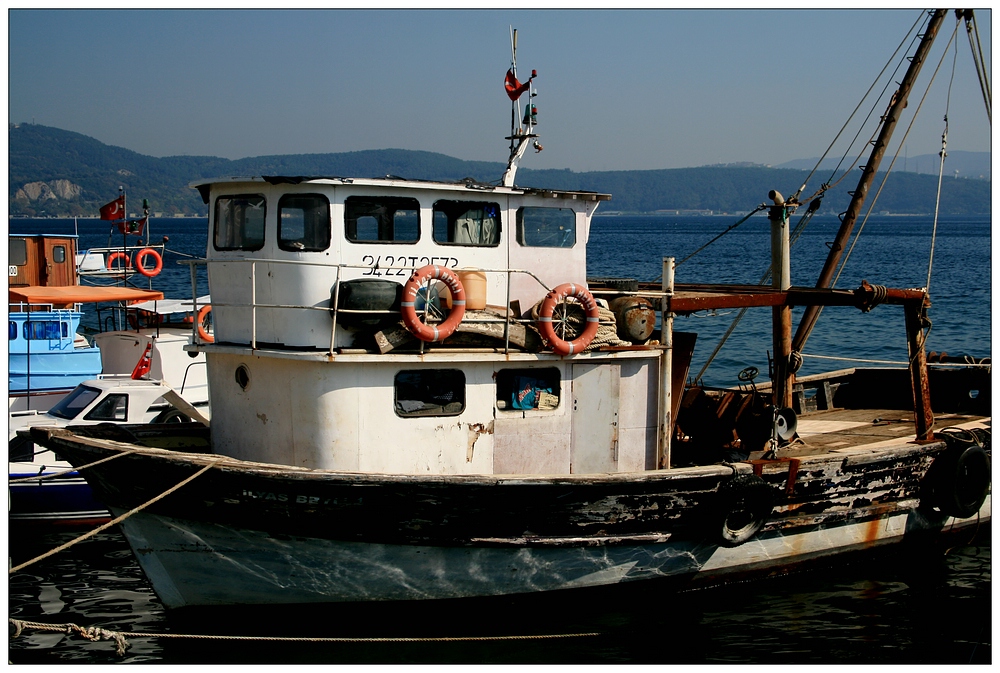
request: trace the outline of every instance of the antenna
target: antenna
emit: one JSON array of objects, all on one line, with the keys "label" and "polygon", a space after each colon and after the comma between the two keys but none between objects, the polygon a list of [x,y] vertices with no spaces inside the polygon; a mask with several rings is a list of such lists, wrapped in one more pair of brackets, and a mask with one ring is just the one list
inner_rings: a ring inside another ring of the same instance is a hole
[{"label": "antenna", "polygon": [[[512,104],[511,113],[511,133],[506,139],[510,140],[508,165],[501,179],[501,185],[509,187],[513,186],[518,163],[527,148],[529,139],[537,138],[537,134],[533,133],[533,128],[537,123],[537,109],[531,100],[538,94],[533,90],[532,83],[538,72],[533,70],[528,80],[522,84],[517,78],[516,62],[517,30],[510,25],[509,29],[511,49],[511,66],[505,78],[505,87]],[[522,119],[518,102],[523,93],[528,93],[528,101]],[[530,144],[539,152],[544,148],[534,139]]]}]

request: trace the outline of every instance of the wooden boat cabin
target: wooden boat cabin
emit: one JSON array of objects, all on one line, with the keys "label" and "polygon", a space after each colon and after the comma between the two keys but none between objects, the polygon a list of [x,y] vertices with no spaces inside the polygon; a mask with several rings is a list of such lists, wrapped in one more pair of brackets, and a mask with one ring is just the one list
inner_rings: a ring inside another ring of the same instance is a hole
[{"label": "wooden boat cabin", "polygon": [[76,263],[77,236],[34,235],[9,235],[8,282],[9,287],[39,286],[64,286],[77,285]]}]

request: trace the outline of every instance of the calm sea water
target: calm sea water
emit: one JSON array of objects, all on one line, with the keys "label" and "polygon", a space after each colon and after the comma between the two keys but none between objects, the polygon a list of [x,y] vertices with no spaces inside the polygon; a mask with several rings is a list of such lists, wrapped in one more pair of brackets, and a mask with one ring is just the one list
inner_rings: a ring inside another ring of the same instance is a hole
[{"label": "calm sea water", "polygon": [[[668,587],[649,582],[566,594],[400,606],[325,607],[320,610],[225,612],[175,616],[166,615],[120,535],[109,531],[9,577],[9,616],[23,620],[75,624],[141,633],[191,633],[373,638],[595,633],[599,635],[550,640],[394,643],[284,644],[130,638],[131,647],[122,659],[108,641],[92,643],[76,636],[28,630],[10,641],[8,659],[15,663],[665,663],[855,663],[991,663],[991,551],[989,530],[982,530],[945,551],[862,555],[802,573],[715,589],[676,594]],[[927,349],[983,357],[990,356],[990,219],[986,217],[945,218],[939,223],[931,283],[933,325]],[[596,217],[588,244],[589,275],[657,279],[666,254],[681,260],[738,219],[734,217]],[[854,288],[863,280],[900,288],[926,285],[932,220],[928,217],[878,217],[869,221],[837,287]],[[805,349],[806,353],[905,361],[906,343],[901,309],[883,305],[867,315],[850,308],[826,309]],[[767,219],[755,217],[677,269],[676,282],[758,282],[769,264]],[[177,260],[205,254],[205,219],[166,219],[152,221],[153,240],[170,236],[163,270],[153,285],[171,297],[190,297],[190,271]],[[704,377],[707,384],[732,385],[741,369],[752,364],[766,373],[771,311],[750,311]],[[815,218],[792,250],[792,281],[798,285],[813,285],[838,225],[836,218]],[[700,333],[692,370],[697,372],[736,313],[678,318],[675,329]],[[9,535],[9,555],[14,565],[73,538],[73,533],[14,530]],[[13,220],[11,233],[74,233],[73,220]],[[79,220],[80,249],[107,245],[107,227],[103,221]],[[804,374],[847,366],[851,363],[806,359]]]}]

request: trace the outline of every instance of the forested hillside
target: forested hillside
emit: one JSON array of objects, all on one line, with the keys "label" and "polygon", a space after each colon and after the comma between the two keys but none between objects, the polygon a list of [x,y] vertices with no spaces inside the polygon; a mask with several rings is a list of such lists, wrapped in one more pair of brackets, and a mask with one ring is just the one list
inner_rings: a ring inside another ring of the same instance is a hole
[{"label": "forested hillside", "polygon": [[[120,185],[129,193],[129,210],[135,212],[144,197],[155,214],[204,215],[207,211],[197,192],[187,186],[193,181],[210,177],[269,175],[377,177],[394,175],[406,178],[452,181],[470,177],[482,182],[496,182],[505,168],[502,162],[468,162],[432,152],[387,149],[343,153],[265,156],[233,160],[203,156],[148,157],[123,148],[109,146],[81,134],[39,125],[23,124],[9,127],[9,207],[11,216],[46,216],[69,215],[96,217],[100,206],[116,197]],[[519,185],[546,188],[587,190],[613,194],[612,201],[602,206],[602,211],[649,212],[661,210],[707,210],[732,213],[747,212],[763,201],[771,188],[790,196],[808,175],[808,171],[741,165],[657,170],[585,172],[521,169],[516,176]],[[926,213],[933,212],[937,177],[912,173],[894,173],[886,185],[875,210],[897,213]],[[990,181],[948,178],[944,183],[941,204],[943,214],[990,213]],[[821,213],[844,211],[861,172],[855,171],[825,198]],[[809,185],[808,193],[831,176],[819,173]]]}]

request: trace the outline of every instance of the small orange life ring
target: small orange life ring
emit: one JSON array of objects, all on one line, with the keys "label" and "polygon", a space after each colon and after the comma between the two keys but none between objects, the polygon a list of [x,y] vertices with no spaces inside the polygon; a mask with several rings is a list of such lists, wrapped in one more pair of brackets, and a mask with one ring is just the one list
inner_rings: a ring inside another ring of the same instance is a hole
[{"label": "small orange life ring", "polygon": [[[462,320],[465,310],[466,298],[464,288],[457,275],[449,268],[436,265],[428,265],[416,270],[404,286],[401,307],[402,319],[407,329],[419,339],[426,342],[434,342],[441,341],[451,336]],[[429,325],[423,322],[417,314],[415,304],[417,294],[421,286],[430,279],[442,280],[449,289],[452,299],[452,308],[446,320],[438,325]]]},{"label": "small orange life ring", "polygon": [[132,263],[125,252],[121,251],[114,251],[109,254],[107,260],[107,267],[110,271],[122,268],[113,266],[114,262],[119,259],[124,259],[125,268],[131,268]]},{"label": "small orange life ring", "polygon": [[[163,265],[162,258],[156,250],[151,248],[144,248],[135,253],[134,259],[134,265],[140,274],[150,278],[159,274]],[[151,255],[155,261],[155,266],[151,269],[145,268],[143,262],[146,257]]]},{"label": "small orange life ring", "polygon": [[[573,283],[565,283],[555,288],[547,294],[539,310],[538,327],[541,334],[550,345],[555,353],[562,355],[569,355],[581,352],[589,345],[598,331],[599,323],[599,312],[597,304],[594,298],[584,286]],[[587,318],[587,324],[582,334],[573,341],[567,341],[557,336],[552,324],[552,317],[556,306],[569,296],[576,298],[585,310]]]},{"label": "small orange life ring", "polygon": [[204,320],[212,310],[212,305],[206,305],[200,309],[197,315],[196,322],[198,336],[205,342],[212,343],[215,341],[214,337],[208,333],[204,326]]}]

